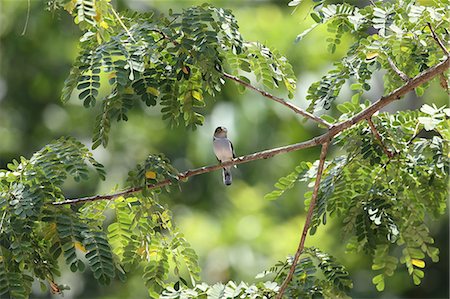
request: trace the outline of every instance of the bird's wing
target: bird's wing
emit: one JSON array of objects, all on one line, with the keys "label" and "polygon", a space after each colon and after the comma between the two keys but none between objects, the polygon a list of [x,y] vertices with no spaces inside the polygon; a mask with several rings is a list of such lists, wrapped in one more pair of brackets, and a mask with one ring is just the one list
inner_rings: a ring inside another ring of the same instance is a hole
[{"label": "bird's wing", "polygon": [[[232,150],[233,158],[233,159],[237,157],[236,156],[232,142],[230,140],[230,145]],[[237,168],[237,165],[234,165],[234,168]]]},{"label": "bird's wing", "polygon": [[230,144],[232,150],[233,158],[236,158],[236,156],[233,145],[231,141],[230,142],[229,140]]}]

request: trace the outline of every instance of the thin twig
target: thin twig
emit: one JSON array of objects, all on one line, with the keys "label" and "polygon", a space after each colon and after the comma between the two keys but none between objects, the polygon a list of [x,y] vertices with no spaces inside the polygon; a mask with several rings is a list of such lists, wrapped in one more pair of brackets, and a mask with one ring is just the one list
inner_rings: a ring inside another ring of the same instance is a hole
[{"label": "thin twig", "polygon": [[227,73],[223,73],[224,77],[225,77],[238,83],[261,94],[262,95],[283,105],[289,108],[298,114],[299,114],[314,121],[319,123],[327,127],[327,128],[331,127],[331,124],[330,124],[324,120],[300,108],[295,105],[267,92],[260,89],[242,80],[235,76],[231,75]]},{"label": "thin twig", "polygon": [[23,37],[26,33],[26,31],[27,29],[30,16],[31,3],[30,1],[32,0],[28,0],[27,7],[27,13],[25,23],[23,30],[21,34]]},{"label": "thin twig", "polygon": [[112,11],[119,23],[124,29],[131,39],[132,41],[136,43],[136,41],[133,36],[129,30],[122,21],[120,17],[117,12],[116,12],[112,6],[111,5],[111,9]]},{"label": "thin twig", "polygon": [[289,272],[287,276],[283,282],[275,299],[281,299],[286,289],[294,274],[296,266],[298,262],[300,256],[303,251],[306,238],[310,225],[312,217],[318,194],[321,179],[323,171],[329,144],[329,140],[328,142],[323,143],[322,146],[319,163],[312,196],[307,215],[303,228],[303,230],[299,244],[296,252]]},{"label": "thin twig", "polygon": [[[371,116],[377,111],[394,101],[399,99],[406,94],[418,86],[432,79],[439,74],[450,68],[450,58],[447,58],[446,60],[428,69],[406,83],[406,84],[380,99],[356,115],[349,119],[340,123],[334,125],[325,133],[310,140],[278,148],[268,150],[237,158],[221,165],[215,165],[207,167],[203,167],[193,170],[189,170],[178,175],[180,180],[219,169],[226,166],[244,163],[256,160],[269,158],[279,154],[298,150],[311,147],[316,145],[325,143],[336,135],[348,128]],[[126,195],[142,191],[143,187],[135,187],[120,192],[107,195],[99,195],[88,197],[78,198],[57,202],[53,202],[54,205],[72,204],[100,200],[110,200],[120,196]],[[147,188],[152,189],[158,188],[172,183],[168,180],[153,184],[148,185]]]},{"label": "thin twig", "polygon": [[433,39],[436,41],[447,57],[449,57],[449,52],[440,39],[437,35],[432,27],[431,23],[427,22],[427,24],[432,34]]},{"label": "thin twig", "polygon": [[371,118],[372,117],[368,117],[367,120],[373,134],[380,143],[383,150],[386,155],[390,158],[391,158],[395,155],[390,151],[388,150],[383,141]]},{"label": "thin twig", "polygon": [[4,232],[3,231],[3,224],[6,214],[7,210],[5,210],[2,216],[0,223],[0,233]]},{"label": "thin twig", "polygon": [[398,68],[389,56],[387,56],[387,60],[389,64],[393,70],[403,81],[407,82],[411,79],[409,77]]}]

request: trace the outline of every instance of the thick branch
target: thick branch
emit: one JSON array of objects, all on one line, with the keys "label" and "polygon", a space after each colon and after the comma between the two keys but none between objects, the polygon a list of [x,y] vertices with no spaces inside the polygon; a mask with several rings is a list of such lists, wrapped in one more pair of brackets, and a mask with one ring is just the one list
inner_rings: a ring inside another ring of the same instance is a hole
[{"label": "thick branch", "polygon": [[404,85],[398,88],[387,95],[382,97],[371,105],[357,114],[351,118],[335,125],[330,128],[328,133],[329,133],[333,136],[341,132],[345,129],[350,127],[359,122],[370,117],[375,113],[392,102],[399,99],[406,94],[422,84],[431,80],[436,76],[450,68],[450,59],[448,56],[444,61],[426,70],[410,80]]},{"label": "thick branch", "polygon": [[323,171],[329,144],[329,140],[322,145],[322,146],[318,168],[314,187],[312,196],[307,215],[303,229],[302,235],[296,252],[289,272],[287,276],[283,282],[278,293],[276,297],[277,299],[281,299],[286,289],[294,274],[296,266],[298,262],[300,256],[303,251],[306,238],[310,225],[312,217],[318,194],[321,179]]},{"label": "thick branch", "polygon": [[372,117],[368,117],[367,120],[371,129],[372,133],[378,141],[379,141],[384,152],[389,158],[391,158],[393,157],[393,153],[388,150],[383,141],[371,118]]},{"label": "thick branch", "polygon": [[435,32],[431,25],[432,24],[428,22],[427,24],[432,34],[433,39],[436,41],[447,57],[449,57],[449,52],[440,39]]},{"label": "thick branch", "polygon": [[261,94],[262,95],[287,107],[294,111],[294,112],[312,120],[321,124],[328,128],[332,125],[320,118],[300,108],[295,105],[267,92],[260,89],[242,80],[235,76],[231,75],[227,73],[223,73],[223,76],[240,84]]},{"label": "thick branch", "polygon": [[398,68],[389,56],[387,56],[387,60],[390,66],[393,70],[403,81],[407,82],[411,79],[409,77]]},{"label": "thick branch", "polygon": [[[179,174],[178,177],[181,180],[197,175],[217,170],[225,166],[245,163],[256,160],[269,158],[279,154],[285,153],[315,146],[315,145],[322,144],[333,138],[337,134],[359,122],[372,116],[377,111],[394,101],[399,99],[407,93],[422,84],[430,80],[439,74],[450,68],[450,59],[448,56],[446,60],[423,72],[399,88],[375,102],[370,106],[351,118],[340,123],[334,125],[325,133],[310,140],[291,145],[259,152],[249,155],[236,158],[234,160],[218,165],[209,166],[187,171]],[[119,192],[107,195],[98,195],[90,197],[77,198],[53,203],[55,205],[72,204],[100,200],[110,200],[120,196],[131,194],[142,191],[143,187],[136,187]],[[152,189],[158,188],[172,183],[168,180],[155,184],[151,184],[146,187]]]}]

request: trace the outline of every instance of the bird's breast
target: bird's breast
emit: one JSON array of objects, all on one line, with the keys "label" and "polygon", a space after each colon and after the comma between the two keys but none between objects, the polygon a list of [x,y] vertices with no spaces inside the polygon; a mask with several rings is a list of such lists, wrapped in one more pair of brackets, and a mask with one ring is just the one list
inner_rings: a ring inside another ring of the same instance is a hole
[{"label": "bird's breast", "polygon": [[214,152],[217,158],[222,162],[232,160],[233,156],[231,145],[230,141],[228,139],[224,138],[214,138],[213,143]]}]

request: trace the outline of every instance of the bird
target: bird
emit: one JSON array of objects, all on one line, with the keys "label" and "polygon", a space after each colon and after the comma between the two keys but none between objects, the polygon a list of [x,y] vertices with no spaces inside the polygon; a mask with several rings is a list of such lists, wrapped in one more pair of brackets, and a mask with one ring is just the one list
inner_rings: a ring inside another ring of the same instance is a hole
[{"label": "bird", "polygon": [[[213,137],[213,149],[217,160],[221,163],[229,161],[236,157],[235,155],[232,143],[227,137],[227,129],[222,126],[218,126],[215,130]],[[226,186],[231,185],[232,179],[231,170],[232,166],[223,167],[223,181]]]}]

